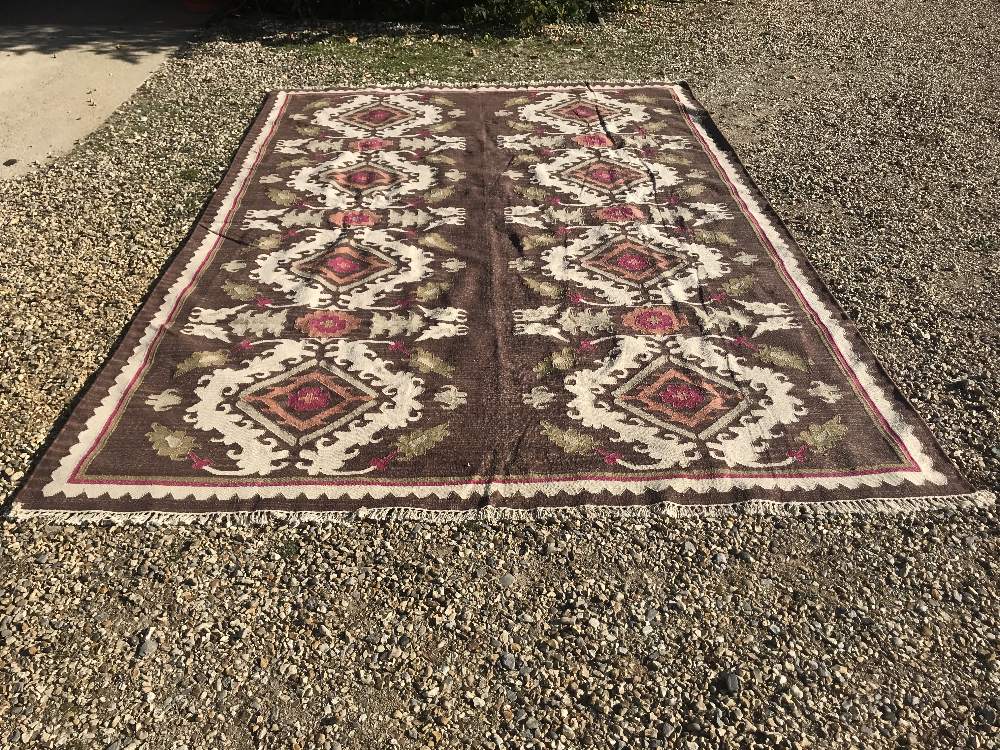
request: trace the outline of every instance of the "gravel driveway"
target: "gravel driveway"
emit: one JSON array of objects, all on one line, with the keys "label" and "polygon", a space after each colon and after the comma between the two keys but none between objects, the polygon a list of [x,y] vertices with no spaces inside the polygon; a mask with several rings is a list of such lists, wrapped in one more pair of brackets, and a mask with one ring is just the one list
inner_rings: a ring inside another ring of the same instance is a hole
[{"label": "gravel driveway", "polygon": [[[745,516],[716,521],[567,517],[561,521],[426,524],[398,522],[250,527],[60,527],[0,521],[0,747],[145,748],[808,748],[993,748],[1000,730],[1000,527],[995,509],[921,514],[792,518]],[[101,128],[65,158],[0,188],[0,494],[9,494],[60,414],[104,357],[222,173],[267,88],[421,81],[685,78],[708,107],[834,293],[956,463],[980,488],[1000,488],[1000,225],[996,213],[1000,160],[995,132],[1000,94],[996,8],[990,3],[734,1],[666,4],[589,29],[562,29],[523,39],[468,37],[432,30],[333,27],[295,36],[230,20],[183,49]]]}]

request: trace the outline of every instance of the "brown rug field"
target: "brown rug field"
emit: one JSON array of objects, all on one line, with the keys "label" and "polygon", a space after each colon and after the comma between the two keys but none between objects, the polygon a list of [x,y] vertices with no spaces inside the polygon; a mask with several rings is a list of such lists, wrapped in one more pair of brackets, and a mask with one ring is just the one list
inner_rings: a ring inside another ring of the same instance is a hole
[{"label": "brown rug field", "polygon": [[201,514],[354,513],[427,518],[464,511],[501,515],[568,506],[617,506],[676,515],[692,513],[910,510],[991,502],[959,476],[836,305],[686,84],[561,84],[503,87],[277,92],[269,95],[218,191],[110,358],[56,436],[14,501],[13,515],[46,515],[54,520],[185,519]]}]

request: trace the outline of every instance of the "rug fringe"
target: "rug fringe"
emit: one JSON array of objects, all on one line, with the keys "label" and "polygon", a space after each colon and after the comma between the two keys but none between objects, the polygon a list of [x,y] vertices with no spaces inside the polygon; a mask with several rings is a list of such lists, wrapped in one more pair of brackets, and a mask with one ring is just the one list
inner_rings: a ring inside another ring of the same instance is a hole
[{"label": "rug fringe", "polygon": [[81,525],[95,524],[186,525],[217,524],[221,526],[263,525],[280,521],[296,523],[354,523],[368,521],[408,521],[432,523],[489,522],[601,518],[611,520],[670,518],[676,519],[699,518],[710,520],[750,515],[795,516],[805,517],[842,514],[895,514],[945,510],[970,510],[990,508],[996,504],[996,497],[991,491],[982,490],[966,494],[912,498],[867,498],[841,501],[791,502],[756,500],[727,504],[680,504],[668,501],[652,505],[589,505],[535,508],[515,508],[491,505],[467,510],[439,510],[411,507],[363,508],[353,511],[309,511],[281,510],[215,511],[200,513],[165,511],[147,511],[127,512],[94,509],[73,511],[36,509],[14,506],[6,516],[16,521],[42,521],[52,524]]}]

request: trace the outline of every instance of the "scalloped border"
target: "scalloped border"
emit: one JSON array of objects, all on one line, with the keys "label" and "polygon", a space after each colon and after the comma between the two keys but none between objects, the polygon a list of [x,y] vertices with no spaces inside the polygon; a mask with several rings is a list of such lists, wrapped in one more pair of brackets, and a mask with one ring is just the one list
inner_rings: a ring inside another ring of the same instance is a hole
[{"label": "scalloped border", "polygon": [[980,490],[971,493],[910,498],[872,498],[838,501],[787,501],[752,500],[732,503],[687,504],[665,501],[650,505],[606,505],[586,504],[567,506],[524,508],[493,506],[459,510],[394,507],[369,508],[364,506],[352,511],[306,511],[278,509],[192,512],[180,511],[160,511],[60,510],[15,508],[9,515],[16,519],[40,519],[46,522],[78,525],[104,524],[197,525],[209,523],[236,526],[268,525],[277,521],[315,523],[354,523],[368,521],[408,521],[430,523],[496,522],[601,518],[642,520],[700,518],[711,520],[736,517],[765,515],[808,518],[845,514],[902,514],[937,511],[970,511],[992,509],[998,499],[990,491]]}]

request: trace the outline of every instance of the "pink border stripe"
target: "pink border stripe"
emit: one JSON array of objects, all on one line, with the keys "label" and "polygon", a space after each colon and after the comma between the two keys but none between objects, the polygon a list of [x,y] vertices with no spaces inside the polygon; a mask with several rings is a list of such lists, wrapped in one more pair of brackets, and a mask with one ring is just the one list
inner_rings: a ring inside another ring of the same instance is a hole
[{"label": "pink border stripe", "polygon": [[[202,262],[197,268],[190,281],[179,294],[172,309],[148,346],[141,365],[127,386],[122,396],[91,446],[74,468],[67,483],[86,484],[91,482],[78,479],[80,469],[103,441],[110,427],[126,404],[131,398],[136,384],[145,373],[154,355],[161,339],[171,324],[175,323],[175,317],[186,300],[189,293],[199,280],[202,273],[211,262],[223,238],[222,234],[217,233],[213,243]],[[256,168],[264,157],[265,149],[276,129],[287,103],[286,98],[266,135],[241,187],[238,194],[223,219],[223,228],[227,225],[246,191]]]},{"label": "pink border stripe", "polygon": [[[730,188],[730,192],[739,203],[745,216],[750,220],[756,229],[758,236],[766,246],[779,267],[783,277],[795,293],[800,302],[818,327],[841,366],[842,370],[854,386],[855,392],[869,404],[870,409],[906,457],[912,467],[916,462],[900,437],[887,421],[881,412],[872,401],[867,392],[862,386],[834,340],[831,333],[802,294],[794,279],[789,273],[785,264],[750,209],[746,204],[726,172],[721,166],[704,138],[695,127],[690,127],[691,132],[701,141],[709,157],[716,166],[718,172]],[[692,125],[691,117],[682,103],[678,102],[686,120]]]},{"label": "pink border stripe", "polygon": [[[620,481],[663,481],[679,479],[780,479],[785,478],[806,479],[820,477],[838,478],[876,475],[885,472],[879,468],[855,471],[808,475],[784,472],[780,473],[771,472],[765,476],[734,473],[721,474],[713,473],[707,477],[694,474],[684,474],[680,473],[629,478],[620,476],[584,475],[525,477],[514,480],[472,478],[438,482],[422,482],[409,480],[389,481],[366,481],[356,476],[349,479],[318,482],[288,478],[280,480],[259,480],[246,484],[229,484],[198,482],[184,482],[168,480],[116,482],[94,479],[80,479],[77,484],[107,484],[129,486],[169,486],[219,488],[249,488],[257,486],[292,486],[315,487],[337,486],[412,487],[443,487],[480,484],[503,485],[534,484],[552,482],[597,481],[613,482]],[[896,471],[903,472],[919,471],[919,468],[904,468]]]}]

